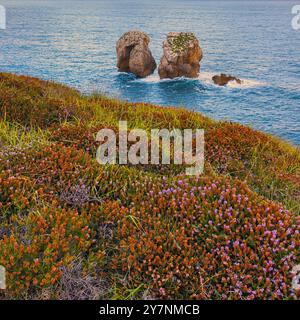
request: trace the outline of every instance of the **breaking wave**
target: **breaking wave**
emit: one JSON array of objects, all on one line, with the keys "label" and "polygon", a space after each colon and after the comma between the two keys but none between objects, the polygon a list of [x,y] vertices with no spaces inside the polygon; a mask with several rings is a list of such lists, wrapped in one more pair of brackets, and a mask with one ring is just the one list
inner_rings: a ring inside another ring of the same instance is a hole
[{"label": "breaking wave", "polygon": [[[139,81],[149,83],[158,83],[162,82],[187,80],[188,81],[199,81],[203,83],[208,85],[212,85],[216,87],[221,87],[216,85],[212,82],[212,77],[217,73],[207,72],[201,72],[198,78],[193,79],[183,78],[169,79],[165,79],[161,80],[158,74],[154,74],[142,79],[138,79],[135,81]],[[240,84],[235,81],[230,81],[227,85],[226,87],[231,88],[238,88],[243,89],[257,87],[266,85],[266,83],[251,79],[241,79],[242,84]]]}]

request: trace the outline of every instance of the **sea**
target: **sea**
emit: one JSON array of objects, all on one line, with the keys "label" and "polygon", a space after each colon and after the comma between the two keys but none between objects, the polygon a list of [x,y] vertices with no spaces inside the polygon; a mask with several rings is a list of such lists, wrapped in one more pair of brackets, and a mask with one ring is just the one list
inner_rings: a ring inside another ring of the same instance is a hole
[{"label": "sea", "polygon": [[[31,0],[0,0],[0,5],[6,8],[6,30],[0,29],[0,71],[29,75],[70,85],[85,93],[100,93],[131,102],[146,102],[166,106],[183,107],[200,112],[215,119],[238,122],[280,137],[296,145],[300,146],[300,28],[295,28],[296,15],[294,5],[300,5],[300,1],[212,1],[190,0],[80,0],[76,1],[56,0],[35,1]],[[134,75],[118,72],[116,65],[116,41],[128,30],[140,30],[145,32],[151,37],[150,48],[158,65],[162,54],[162,44],[169,31],[184,31],[193,32],[198,38],[204,54],[199,77],[195,79],[180,78],[171,80],[160,80],[156,70],[153,75],[143,79],[137,79]],[[232,83],[226,87],[220,87],[213,84],[211,77],[220,73],[230,74],[242,79],[242,85]]]}]

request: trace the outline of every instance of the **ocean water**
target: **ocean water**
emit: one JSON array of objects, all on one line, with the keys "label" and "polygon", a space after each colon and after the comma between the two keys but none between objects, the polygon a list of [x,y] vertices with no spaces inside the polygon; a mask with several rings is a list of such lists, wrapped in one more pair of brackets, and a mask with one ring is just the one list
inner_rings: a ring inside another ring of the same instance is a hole
[{"label": "ocean water", "polygon": [[[300,146],[300,32],[292,29],[292,7],[298,1],[210,1],[188,0],[128,0],[60,1],[0,0],[0,4],[5,6],[7,11],[7,30],[0,30],[0,70],[14,73],[31,75],[68,84],[77,88],[86,93],[96,91],[130,101],[144,101],[164,105],[182,106],[199,111],[214,118],[236,121],[284,138]],[[158,64],[162,53],[162,43],[168,31],[193,31],[199,39],[204,53],[199,79],[180,79],[160,81],[157,72],[145,79],[136,79],[133,75],[117,72],[116,65],[115,43],[122,34],[130,29],[139,29],[149,34],[151,38],[150,48]],[[242,86],[232,85],[225,88],[212,85],[211,76],[221,72],[232,74],[244,80]]]}]

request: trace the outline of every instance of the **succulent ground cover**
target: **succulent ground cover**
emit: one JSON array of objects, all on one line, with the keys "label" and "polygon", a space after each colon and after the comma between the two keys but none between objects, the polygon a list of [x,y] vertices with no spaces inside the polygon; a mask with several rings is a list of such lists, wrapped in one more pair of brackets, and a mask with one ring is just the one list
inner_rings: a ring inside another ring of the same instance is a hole
[{"label": "succulent ground cover", "polygon": [[[276,138],[235,123],[214,121],[200,114],[183,109],[139,103],[133,104],[97,95],[85,96],[66,86],[24,76],[0,73],[0,264],[7,269],[7,290],[0,293],[0,299],[95,299],[99,298],[132,299],[150,298],[177,299],[298,299],[300,294],[292,289],[292,267],[299,264],[300,162],[299,149]],[[100,166],[95,159],[97,145],[95,141],[96,133],[102,128],[117,129],[119,120],[127,120],[129,127],[149,130],[153,128],[205,128],[205,173],[199,177],[184,176],[184,166]]]}]

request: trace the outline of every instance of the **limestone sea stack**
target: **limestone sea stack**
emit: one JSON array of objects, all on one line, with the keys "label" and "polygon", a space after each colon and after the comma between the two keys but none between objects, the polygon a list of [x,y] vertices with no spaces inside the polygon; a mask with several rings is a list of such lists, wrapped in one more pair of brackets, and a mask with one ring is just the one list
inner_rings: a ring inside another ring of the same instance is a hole
[{"label": "limestone sea stack", "polygon": [[160,61],[158,72],[161,79],[168,78],[174,78],[183,76],[190,78],[195,78],[198,76],[200,69],[200,62],[203,56],[202,48],[200,48],[199,41],[193,33],[179,32],[169,32],[167,37],[163,44],[163,55]]},{"label": "limestone sea stack", "polygon": [[124,34],[116,43],[117,58],[117,67],[120,72],[130,72],[141,78],[145,77],[153,73],[156,68],[156,63],[148,46],[150,42],[149,36],[143,32],[139,31],[129,31]]},{"label": "limestone sea stack", "polygon": [[242,82],[241,80],[233,76],[229,75],[228,75],[221,73],[220,75],[216,75],[212,77],[213,83],[220,86],[224,86],[227,85],[230,81],[234,81],[239,84],[243,83]]}]

